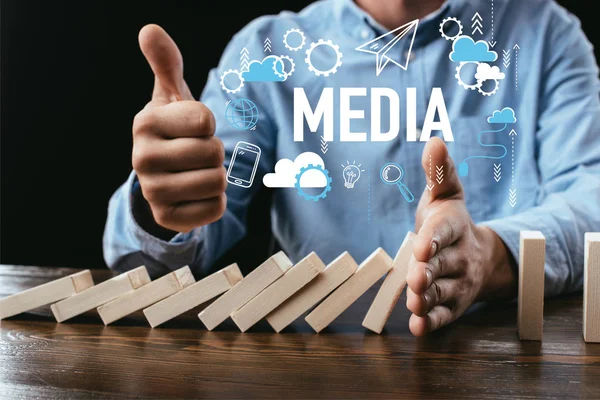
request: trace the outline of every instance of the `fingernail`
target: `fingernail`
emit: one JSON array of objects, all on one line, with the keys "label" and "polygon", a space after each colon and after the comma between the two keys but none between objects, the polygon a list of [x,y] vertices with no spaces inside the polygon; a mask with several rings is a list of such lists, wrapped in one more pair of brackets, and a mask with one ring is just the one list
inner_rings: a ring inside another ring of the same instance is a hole
[{"label": "fingernail", "polygon": [[437,251],[437,242],[433,241],[432,241],[430,249],[430,253],[429,257],[430,259],[434,257]]},{"label": "fingernail", "polygon": [[428,269],[426,269],[427,283],[427,287],[428,289],[431,285],[433,280],[433,276],[431,271]]},{"label": "fingernail", "polygon": [[429,298],[430,296],[426,293],[424,293],[423,296],[424,301],[426,306],[428,307],[430,303],[430,298]]}]

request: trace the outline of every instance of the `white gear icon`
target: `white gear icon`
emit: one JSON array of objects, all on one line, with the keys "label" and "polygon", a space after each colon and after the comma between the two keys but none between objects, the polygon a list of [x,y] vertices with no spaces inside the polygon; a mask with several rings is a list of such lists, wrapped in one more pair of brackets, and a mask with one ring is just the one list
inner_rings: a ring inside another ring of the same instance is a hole
[{"label": "white gear icon", "polygon": [[483,82],[478,80],[475,84],[468,84],[463,81],[461,77],[461,73],[462,69],[465,65],[471,64],[475,64],[480,65],[478,64],[480,63],[476,62],[466,61],[468,62],[462,62],[457,66],[456,71],[455,77],[457,80],[459,85],[468,90],[472,90],[479,89],[481,86]]},{"label": "white gear icon", "polygon": [[[339,50],[339,46],[334,44],[333,44],[331,40],[326,40],[320,39],[316,42],[312,42],[310,46],[306,51],[306,55],[305,62],[307,63],[309,71],[311,71],[317,76],[323,76],[327,77],[331,74],[335,74],[337,70],[342,64],[341,57],[342,59],[342,54]],[[322,71],[315,68],[311,61],[311,55],[314,50],[320,46],[327,46],[331,48],[335,51],[336,55],[336,62],[330,69]]]},{"label": "white gear icon", "polygon": [[[286,48],[290,50],[291,51],[297,51],[304,47],[306,40],[306,38],[303,32],[299,29],[294,28],[289,30],[284,34],[283,38],[283,42]],[[294,33],[300,35],[301,39],[301,42],[299,46],[291,46],[288,42],[288,36]]]},{"label": "white gear icon", "polygon": [[[237,70],[233,69],[228,69],[230,70],[227,70],[221,75],[220,82],[222,89],[226,92],[232,94],[236,93],[240,91],[244,85],[244,79],[242,75],[242,73]],[[225,84],[225,79],[228,75],[232,75],[232,74],[237,76],[240,82],[238,86],[232,89],[233,88],[228,88]]]},{"label": "white gear icon", "polygon": [[499,87],[499,80],[497,79],[492,79],[495,83],[494,89],[491,91],[487,92],[482,90],[482,86],[484,81],[478,81],[479,86],[477,89],[479,93],[485,96],[490,96],[494,94],[498,91]]},{"label": "white gear icon", "polygon": [[[272,68],[275,75],[279,77],[284,81],[286,80],[288,75],[285,71],[285,65],[283,61],[281,56],[275,56],[273,55],[268,57],[275,58],[275,61]],[[279,71],[277,67],[279,63],[280,65],[281,63],[281,68]]]},{"label": "white gear icon", "polygon": [[[285,80],[292,75],[295,70],[295,64],[293,60],[290,56],[284,55],[280,55],[282,56],[278,56],[282,61],[284,67],[283,70],[283,74],[280,73],[276,68],[277,62],[273,64],[274,73]],[[285,69],[286,66],[283,60],[287,60],[290,64],[290,66],[289,71]]]},{"label": "white gear icon", "polygon": [[[461,35],[462,35],[463,29],[462,23],[457,18],[453,17],[448,17],[441,22],[439,29],[439,31],[444,39],[453,41],[454,40]],[[444,27],[446,23],[451,21],[457,24],[458,28],[458,33],[454,36],[448,36],[444,31]]]}]

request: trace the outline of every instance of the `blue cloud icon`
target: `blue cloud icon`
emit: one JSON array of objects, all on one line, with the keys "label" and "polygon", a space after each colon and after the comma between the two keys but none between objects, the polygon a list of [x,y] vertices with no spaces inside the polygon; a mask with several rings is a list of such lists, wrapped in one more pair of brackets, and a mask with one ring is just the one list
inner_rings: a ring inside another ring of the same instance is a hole
[{"label": "blue cloud icon", "polygon": [[277,82],[284,81],[286,77],[284,70],[284,65],[280,57],[274,56],[267,56],[261,61],[253,60],[248,66],[248,71],[243,72],[242,76],[246,82]]},{"label": "blue cloud icon", "polygon": [[489,50],[488,44],[482,40],[475,42],[470,36],[459,36],[453,43],[453,50],[448,57],[455,62],[493,62],[498,58],[497,53]]},{"label": "blue cloud icon", "polygon": [[501,110],[494,111],[492,116],[487,118],[488,123],[497,123],[512,124],[517,122],[517,120],[513,109],[509,107],[506,107]]}]

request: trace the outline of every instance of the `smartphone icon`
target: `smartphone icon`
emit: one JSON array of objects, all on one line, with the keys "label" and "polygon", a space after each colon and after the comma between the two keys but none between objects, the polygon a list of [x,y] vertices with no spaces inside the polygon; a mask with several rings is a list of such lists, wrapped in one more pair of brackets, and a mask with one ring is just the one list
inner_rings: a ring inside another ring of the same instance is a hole
[{"label": "smartphone icon", "polygon": [[245,188],[248,188],[252,185],[259,162],[261,153],[261,149],[257,146],[253,144],[241,141],[236,144],[231,161],[228,168],[227,175],[227,181],[231,184]]}]

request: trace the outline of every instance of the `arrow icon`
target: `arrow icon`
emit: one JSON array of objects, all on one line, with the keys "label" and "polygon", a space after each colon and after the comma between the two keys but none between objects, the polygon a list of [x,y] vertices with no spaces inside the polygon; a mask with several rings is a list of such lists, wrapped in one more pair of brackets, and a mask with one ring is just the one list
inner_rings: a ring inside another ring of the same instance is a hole
[{"label": "arrow icon", "polygon": [[436,166],[436,180],[438,184],[441,184],[443,181],[443,171],[444,167],[443,165],[441,166]]},{"label": "arrow icon", "polygon": [[502,164],[494,164],[494,178],[496,182],[499,182],[501,179],[501,168]]},{"label": "arrow icon", "polygon": [[483,19],[477,11],[471,19],[473,21],[474,21],[471,27],[472,29],[472,34],[475,34],[475,32],[479,32],[479,34],[483,34],[482,30],[483,26],[482,23]]},{"label": "arrow icon", "polygon": [[494,0],[491,0],[491,40],[489,43],[492,48],[494,47],[496,43],[494,40]]},{"label": "arrow icon", "polygon": [[509,132],[509,136],[517,136],[517,132],[513,129]]},{"label": "arrow icon", "polygon": [[325,139],[323,135],[321,138],[321,150],[323,154],[326,154],[328,150],[328,143]]},{"label": "arrow icon", "polygon": [[245,47],[240,51],[241,57],[240,55],[241,64],[240,62],[241,71],[248,71],[249,67],[249,53],[248,49]]},{"label": "arrow icon", "polygon": [[495,41],[488,41],[489,44],[491,48],[495,48],[493,47],[498,43]]},{"label": "arrow icon", "polygon": [[509,50],[503,50],[503,64],[505,68],[508,68],[510,65],[511,55],[510,57],[511,52],[510,48]]},{"label": "arrow icon", "polygon": [[518,89],[518,51],[520,48],[517,43],[513,48],[515,51],[515,87],[517,91]]},{"label": "arrow icon", "polygon": [[516,194],[516,189],[509,189],[509,204],[514,208],[516,204],[517,199]]},{"label": "arrow icon", "polygon": [[267,37],[264,42],[264,52],[271,52],[271,42],[269,38]]}]

